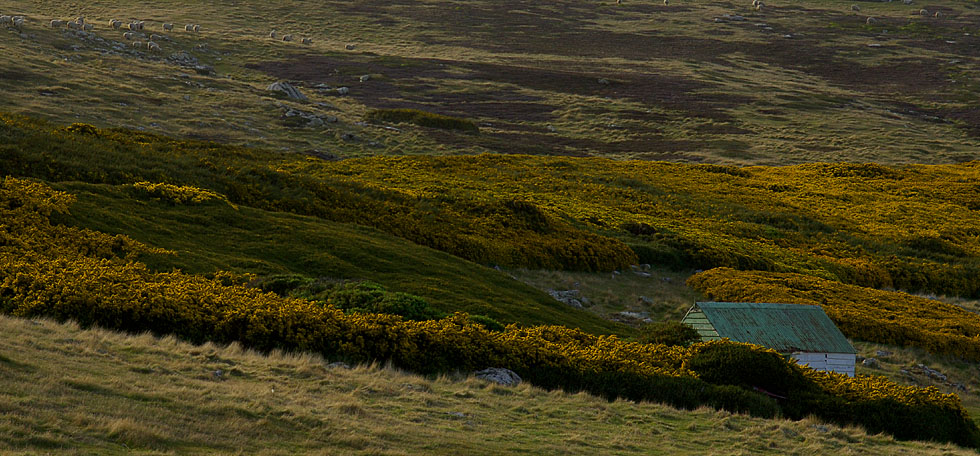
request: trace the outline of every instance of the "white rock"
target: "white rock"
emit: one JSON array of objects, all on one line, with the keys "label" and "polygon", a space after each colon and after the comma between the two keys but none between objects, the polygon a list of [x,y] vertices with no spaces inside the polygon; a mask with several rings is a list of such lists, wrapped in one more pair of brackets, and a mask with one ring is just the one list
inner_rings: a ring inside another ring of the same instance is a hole
[{"label": "white rock", "polygon": [[521,383],[522,379],[514,372],[508,369],[491,367],[474,373],[476,377],[487,381],[492,382],[506,386],[515,386]]}]

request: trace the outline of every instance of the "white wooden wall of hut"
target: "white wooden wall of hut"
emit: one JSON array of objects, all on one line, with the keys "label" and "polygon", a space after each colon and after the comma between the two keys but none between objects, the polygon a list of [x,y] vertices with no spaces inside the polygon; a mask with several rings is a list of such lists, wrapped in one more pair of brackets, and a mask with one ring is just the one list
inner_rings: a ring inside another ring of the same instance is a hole
[{"label": "white wooden wall of hut", "polygon": [[853,377],[855,373],[856,354],[828,353],[811,353],[797,352],[790,355],[799,365],[807,365],[812,368],[818,370],[831,371],[841,373]]}]

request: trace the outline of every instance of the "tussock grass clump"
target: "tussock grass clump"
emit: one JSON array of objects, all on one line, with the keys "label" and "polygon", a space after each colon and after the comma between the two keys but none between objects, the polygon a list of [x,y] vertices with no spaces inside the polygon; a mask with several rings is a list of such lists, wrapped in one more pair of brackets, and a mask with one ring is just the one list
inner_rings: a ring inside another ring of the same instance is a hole
[{"label": "tussock grass clump", "polygon": [[475,123],[469,120],[413,109],[378,109],[368,112],[366,117],[369,122],[402,122],[409,123],[424,127],[454,130],[459,130],[467,132],[478,133],[479,129]]}]

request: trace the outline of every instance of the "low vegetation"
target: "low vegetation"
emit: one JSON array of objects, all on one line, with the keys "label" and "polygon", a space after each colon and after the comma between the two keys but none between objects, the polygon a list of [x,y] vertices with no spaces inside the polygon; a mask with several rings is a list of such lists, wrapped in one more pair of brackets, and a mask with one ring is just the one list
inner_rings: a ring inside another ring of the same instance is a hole
[{"label": "low vegetation", "polygon": [[955,165],[890,167],[870,164],[815,164],[781,168],[674,164],[515,156],[437,157],[385,157],[327,162],[312,158],[167,138],[121,130],[97,130],[97,135],[61,132],[33,119],[4,116],[0,134],[5,140],[0,164],[12,174],[54,181],[72,180],[121,185],[144,181],[199,188],[226,196],[231,203],[370,226],[408,240],[480,263],[533,268],[603,271],[624,268],[637,262],[703,268],[724,266],[745,270],[800,273],[861,286],[972,296],[980,292],[980,253],[972,239],[979,223],[972,183],[978,178],[978,161]]},{"label": "low vegetation", "polygon": [[[50,224],[50,214],[67,210],[72,197],[41,184],[8,177],[0,185],[0,210],[6,222],[0,254],[0,312],[28,318],[48,317],[133,332],[150,331],[159,334],[171,334],[193,341],[237,342],[261,350],[283,349],[310,351],[357,361],[388,361],[415,372],[432,373],[478,369],[489,365],[512,369],[530,382],[543,387],[588,392],[611,399],[651,400],[691,409],[703,405],[767,418],[783,414],[796,420],[810,414],[844,424],[861,424],[873,432],[884,431],[904,439],[932,439],[980,447],[980,432],[962,408],[956,395],[941,395],[937,390],[902,387],[880,378],[851,378],[836,374],[824,374],[791,364],[772,350],[726,342],[700,343],[688,348],[620,341],[616,336],[596,336],[577,330],[554,326],[519,327],[513,324],[498,332],[461,314],[438,320],[409,321],[394,315],[355,312],[348,314],[330,304],[338,301],[362,312],[374,306],[399,305],[415,313],[420,300],[406,295],[389,295],[377,286],[350,285],[331,291],[326,303],[279,296],[242,285],[249,278],[225,273],[210,279],[178,272],[154,273],[133,258],[140,253],[153,249],[128,238]],[[781,403],[754,392],[748,386],[778,389],[788,399]],[[707,373],[710,369],[730,371],[724,381]],[[908,426],[908,418],[914,423],[929,421],[935,427]],[[749,365],[771,367],[758,379],[759,372]]]},{"label": "low vegetation", "polygon": [[469,132],[477,133],[479,130],[476,124],[469,120],[427,112],[415,109],[377,109],[368,112],[366,119],[372,122],[390,122],[394,123],[405,122],[424,127],[466,131]]}]

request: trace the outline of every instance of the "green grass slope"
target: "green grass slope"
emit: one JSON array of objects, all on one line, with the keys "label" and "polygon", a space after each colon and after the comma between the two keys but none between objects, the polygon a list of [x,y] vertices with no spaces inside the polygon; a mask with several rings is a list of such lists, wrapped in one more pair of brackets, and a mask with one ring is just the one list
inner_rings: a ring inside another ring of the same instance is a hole
[{"label": "green grass slope", "polygon": [[264,356],[237,346],[191,345],[171,338],[128,335],[41,320],[0,317],[0,419],[0,452],[11,455],[44,454],[248,454],[271,455],[304,454],[380,455],[449,454],[633,454],[724,455],[750,454],[807,455],[844,451],[853,454],[892,454],[953,455],[974,453],[954,446],[894,440],[884,435],[871,436],[856,428],[843,428],[814,421],[767,420],[704,409],[683,412],[658,404],[603,400],[589,395],[547,391],[524,384],[511,388],[492,385],[465,374],[426,378],[387,368],[362,366],[352,369],[332,368],[318,355],[274,353]]},{"label": "green grass slope", "polygon": [[463,311],[492,317],[501,321],[528,324],[561,324],[596,333],[629,334],[628,328],[558,302],[543,292],[522,283],[501,272],[364,227],[291,214],[271,212],[220,202],[196,205],[180,205],[136,196],[127,187],[74,183],[63,183],[57,188],[77,196],[70,215],[62,218],[61,222],[113,234],[123,234],[150,245],[174,251],[175,255],[154,255],[146,259],[149,265],[161,270],[176,268],[192,274],[212,273],[221,270],[262,275],[293,273],[315,278],[376,281],[393,291],[408,292],[422,297],[435,307],[446,312]]}]

